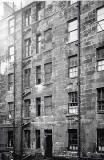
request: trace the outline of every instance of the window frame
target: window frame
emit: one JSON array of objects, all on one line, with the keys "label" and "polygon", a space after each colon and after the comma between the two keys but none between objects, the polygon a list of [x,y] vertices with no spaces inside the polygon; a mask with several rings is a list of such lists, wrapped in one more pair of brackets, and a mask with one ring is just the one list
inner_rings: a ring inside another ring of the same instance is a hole
[{"label": "window frame", "polygon": [[[68,59],[68,77],[70,78],[74,78],[78,77],[78,61],[77,57],[78,59],[77,55],[71,55],[73,56],[69,56]],[[73,58],[76,57],[76,62],[77,64],[73,66],[70,66],[70,59]],[[71,73],[75,73],[75,75],[74,76],[70,76],[70,71],[72,69],[77,69],[75,71],[71,72]]]},{"label": "window frame", "polygon": [[[78,115],[78,97],[77,93],[78,95],[77,91],[73,92],[69,92],[68,95],[68,114],[71,115]],[[74,110],[75,113],[71,112],[73,111],[70,112],[70,110]],[[73,99],[74,97],[74,101],[73,103]]]},{"label": "window frame", "polygon": [[40,136],[40,130],[36,130],[36,149],[39,149],[41,147]]},{"label": "window frame", "polygon": [[[45,81],[46,83],[50,81],[52,77],[52,62],[47,62],[49,63],[45,63],[44,66],[44,71]],[[46,70],[48,69],[46,69],[47,67],[46,66],[50,64],[51,65],[50,68],[50,72],[48,74]]]},{"label": "window frame", "polygon": [[[14,102],[8,102],[9,116],[8,114],[10,120],[11,119],[15,118],[14,117]],[[10,117],[11,115],[11,118]]]},{"label": "window frame", "polygon": [[[13,18],[9,19],[8,23],[9,27],[8,26],[9,30],[9,35],[15,34],[14,33],[14,26],[15,20],[16,19]],[[10,24],[13,20],[13,25],[11,26]]]},{"label": "window frame", "polygon": [[[78,19],[76,18],[73,19],[67,22],[67,26],[68,36],[68,43],[72,43],[76,41],[78,41]],[[70,33],[74,33],[72,32],[77,32],[77,36],[75,40],[69,40]],[[70,32],[69,28],[69,25],[74,22],[77,21],[77,25],[76,29],[72,29]]]},{"label": "window frame", "polygon": [[[24,70],[24,88],[30,88],[30,82],[31,70],[32,69],[28,68]],[[26,76],[26,70],[28,72]]]},{"label": "window frame", "polygon": [[[68,129],[68,150],[71,151],[78,151],[78,133],[77,129]],[[73,134],[74,134],[75,137],[76,135],[76,139],[73,139]],[[74,145],[72,141],[77,141]],[[76,131],[76,133],[74,133],[72,132]]]},{"label": "window frame", "polygon": [[31,99],[25,99],[24,102],[24,110],[25,114],[24,112],[25,119],[26,118],[30,117],[30,109],[31,103]]},{"label": "window frame", "polygon": [[[97,18],[97,33],[104,31],[104,30],[99,23],[100,22],[104,21],[104,18],[100,20],[98,20],[98,11],[102,9],[104,9],[104,5],[98,8],[97,9],[97,15],[96,13],[97,17],[96,20]],[[98,29],[99,25],[101,30],[99,32]]]},{"label": "window frame", "polygon": [[37,97],[36,100],[36,117],[42,116],[41,115],[41,97]]},{"label": "window frame", "polygon": [[[9,73],[8,76],[8,91],[14,90],[13,89],[14,85],[14,74],[13,73]],[[12,75],[13,77],[9,77]],[[13,79],[13,80],[12,81],[12,79]]]},{"label": "window frame", "polygon": [[31,8],[28,8],[25,12],[25,26],[27,27],[31,25]]},{"label": "window frame", "polygon": [[[97,88],[97,112],[100,113],[104,113],[104,109],[102,109],[102,104],[103,106],[104,104],[104,97],[103,99],[104,95],[104,87],[100,88]],[[101,109],[99,109],[99,103],[101,106],[100,107]],[[101,94],[101,95],[98,93],[99,91]],[[101,96],[100,98],[98,97]]]},{"label": "window frame", "polygon": [[[104,152],[104,128],[97,128],[97,152],[102,153]],[[102,130],[102,133],[98,133],[98,131]],[[101,150],[99,150],[99,146],[101,148]],[[103,150],[102,150],[102,147],[103,147]],[[101,134],[103,135],[102,137]],[[101,145],[98,144],[100,143]],[[98,136],[98,135],[100,135]],[[102,133],[103,133],[103,134]],[[103,141],[102,141],[103,140]],[[100,141],[100,142],[99,142]],[[103,142],[103,143],[102,142]],[[103,145],[102,144],[103,144]]]},{"label": "window frame", "polygon": [[36,54],[42,53],[41,52],[42,40],[42,35],[40,33],[36,35]]},{"label": "window frame", "polygon": [[28,38],[24,40],[25,47],[25,51],[24,58],[26,58],[30,56],[31,56],[31,38]]},{"label": "window frame", "polygon": [[[41,65],[37,65],[39,66],[36,66],[36,85],[42,84],[41,83]],[[40,77],[40,78],[39,79],[39,77]]]},{"label": "window frame", "polygon": [[[8,47],[8,60],[10,63],[14,63],[14,57],[15,50],[14,45],[12,45]],[[11,51],[12,47],[13,49],[13,54]],[[13,59],[12,61],[10,60]],[[13,58],[11,58],[12,56]],[[12,53],[12,54],[11,55],[11,53]]]},{"label": "window frame", "polygon": [[104,63],[104,57],[100,57],[99,59],[98,55],[100,50],[104,50],[104,46],[102,47],[100,47],[96,49],[96,53],[97,61],[97,70],[98,72],[103,71],[104,71],[104,69],[99,70],[99,66],[104,66],[104,65],[98,65],[98,63],[103,61]]},{"label": "window frame", "polygon": [[[9,130],[8,133],[8,147],[11,147],[9,148],[13,147],[13,131],[11,130]],[[12,135],[9,134],[11,134],[12,132]]]},{"label": "window frame", "polygon": [[25,145],[27,145],[26,148],[30,148],[31,146],[31,141],[30,134],[31,134],[30,130],[26,129],[28,130],[24,130],[24,135],[25,139],[26,139],[28,140],[26,141],[27,140],[24,141],[28,143]]}]

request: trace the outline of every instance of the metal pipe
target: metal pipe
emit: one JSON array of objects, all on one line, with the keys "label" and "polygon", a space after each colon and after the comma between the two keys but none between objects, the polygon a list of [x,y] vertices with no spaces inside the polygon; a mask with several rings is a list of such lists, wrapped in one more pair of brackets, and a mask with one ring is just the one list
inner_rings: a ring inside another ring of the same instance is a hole
[{"label": "metal pipe", "polygon": [[81,156],[81,138],[80,134],[81,132],[80,133],[81,124],[81,120],[80,105],[80,88],[81,90],[80,85],[80,1],[78,1],[78,159],[80,160]]}]

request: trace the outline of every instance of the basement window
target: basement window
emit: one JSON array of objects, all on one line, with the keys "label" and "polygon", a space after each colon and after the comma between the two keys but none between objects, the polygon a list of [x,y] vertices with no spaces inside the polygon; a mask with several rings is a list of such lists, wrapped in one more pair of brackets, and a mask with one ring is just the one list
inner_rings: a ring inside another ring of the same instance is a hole
[{"label": "basement window", "polygon": [[30,99],[26,99],[25,101],[24,99],[24,108],[25,114],[24,115],[25,117],[29,117],[30,115],[30,103],[31,103]]},{"label": "basement window", "polygon": [[97,100],[98,112],[101,113],[99,112],[104,112],[104,88],[98,88],[97,91]]},{"label": "basement window", "polygon": [[27,9],[29,10],[25,11],[25,26],[29,26],[31,23],[31,9]]},{"label": "basement window", "polygon": [[69,59],[69,76],[70,78],[74,78],[77,77],[78,73],[77,60],[77,55],[69,57],[68,61]]},{"label": "basement window", "polygon": [[41,83],[41,66],[36,66],[36,83],[37,85]]},{"label": "basement window", "polygon": [[24,142],[25,148],[30,148],[30,130],[24,130]]},{"label": "basement window", "polygon": [[12,73],[10,74],[8,74],[8,88],[9,92],[11,90],[13,90],[13,86],[14,78],[14,74]]},{"label": "basement window", "polygon": [[13,34],[14,32],[14,19],[10,19],[9,22],[9,34]]},{"label": "basement window", "polygon": [[78,149],[78,147],[77,140],[78,142],[77,137],[77,129],[68,129],[68,149],[71,151],[77,151]]},{"label": "basement window", "polygon": [[13,147],[13,131],[8,131],[8,147]]},{"label": "basement window", "polygon": [[104,29],[104,7],[103,7],[97,10],[97,32],[103,31]]},{"label": "basement window", "polygon": [[8,102],[9,114],[9,119],[13,119],[14,115],[14,103],[12,102]]},{"label": "basement window", "polygon": [[97,67],[98,71],[100,71],[104,70],[104,47],[100,48],[98,48],[97,51]]},{"label": "basement window", "polygon": [[40,148],[40,130],[36,130],[36,149]]},{"label": "basement window", "polygon": [[68,22],[68,42],[70,43],[78,40],[78,21],[76,20],[72,20],[74,21]]},{"label": "basement window", "polygon": [[40,34],[36,36],[36,53],[41,53],[41,34]]},{"label": "basement window", "polygon": [[104,152],[104,129],[97,129],[97,151],[100,152]]},{"label": "basement window", "polygon": [[52,62],[48,63],[47,62],[44,66],[45,76],[45,82],[47,82],[51,80],[52,74]]},{"label": "basement window", "polygon": [[12,47],[9,47],[9,62],[14,62],[14,46],[10,46]]},{"label": "basement window", "polygon": [[29,38],[30,39],[26,39],[25,42],[25,57],[29,57],[31,54],[31,39]]},{"label": "basement window", "polygon": [[71,115],[77,115],[78,113],[78,107],[77,96],[77,92],[70,92],[69,95],[69,100],[68,109],[68,113]]},{"label": "basement window", "polygon": [[39,97],[37,98],[36,99],[36,116],[40,116],[41,114],[41,98]]},{"label": "basement window", "polygon": [[28,70],[27,68],[24,72],[24,84],[25,88],[29,88],[30,86],[30,67]]}]

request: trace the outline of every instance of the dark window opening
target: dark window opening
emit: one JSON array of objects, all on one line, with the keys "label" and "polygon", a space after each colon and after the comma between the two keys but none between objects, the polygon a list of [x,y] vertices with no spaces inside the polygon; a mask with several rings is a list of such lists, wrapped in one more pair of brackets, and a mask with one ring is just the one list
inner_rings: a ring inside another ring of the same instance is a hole
[{"label": "dark window opening", "polygon": [[41,66],[36,66],[36,84],[40,84],[41,82]]},{"label": "dark window opening", "polygon": [[41,114],[41,98],[39,97],[37,98],[36,99],[36,116],[40,116]]},{"label": "dark window opening", "polygon": [[30,130],[24,130],[24,137],[25,141],[24,139],[25,145],[26,148],[30,148]]},{"label": "dark window opening", "polygon": [[25,13],[25,26],[29,26],[31,23],[31,9],[28,9]]},{"label": "dark window opening", "polygon": [[13,86],[14,78],[14,74],[12,73],[10,74],[8,74],[8,88],[9,92],[11,90],[13,90]]},{"label": "dark window opening", "polygon": [[8,131],[8,147],[13,147],[13,131]]},{"label": "dark window opening", "polygon": [[36,149],[40,148],[40,130],[36,130]]},{"label": "dark window opening", "polygon": [[25,115],[23,116],[28,117],[30,116],[30,103],[31,103],[30,99],[26,99],[24,102],[24,105],[25,109],[24,107]]},{"label": "dark window opening", "polygon": [[97,129],[97,151],[100,152],[104,152],[104,129]]},{"label": "dark window opening", "polygon": [[30,87],[30,69],[26,69],[24,72],[24,84],[25,88]]},{"label": "dark window opening", "polygon": [[98,112],[104,112],[104,88],[98,88],[97,91],[97,100]]}]

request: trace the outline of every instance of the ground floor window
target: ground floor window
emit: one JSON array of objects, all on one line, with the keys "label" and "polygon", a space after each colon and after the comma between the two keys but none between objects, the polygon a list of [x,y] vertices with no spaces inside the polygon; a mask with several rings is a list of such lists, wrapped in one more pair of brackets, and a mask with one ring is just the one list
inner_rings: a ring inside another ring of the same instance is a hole
[{"label": "ground floor window", "polygon": [[104,152],[104,129],[97,129],[97,148],[98,152]]},{"label": "ground floor window", "polygon": [[8,147],[13,147],[13,131],[8,131]]},{"label": "ground floor window", "polygon": [[68,149],[72,151],[77,151],[78,149],[77,135],[77,129],[68,129]]}]

